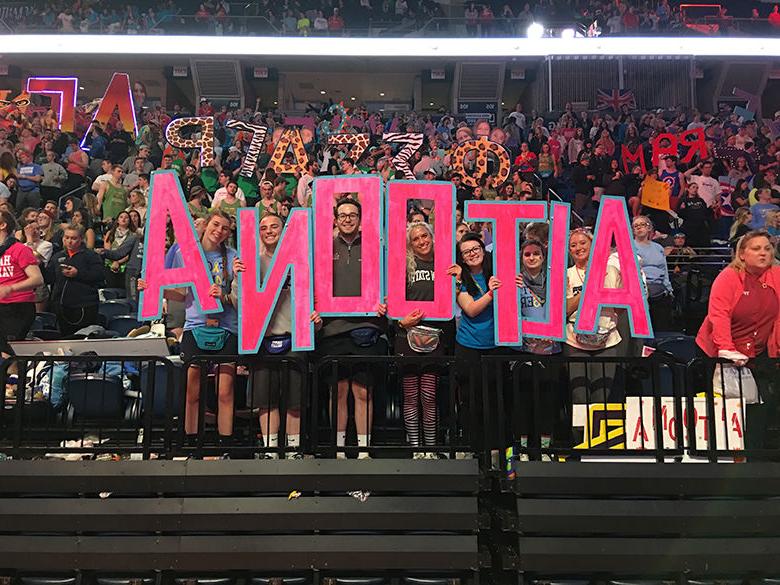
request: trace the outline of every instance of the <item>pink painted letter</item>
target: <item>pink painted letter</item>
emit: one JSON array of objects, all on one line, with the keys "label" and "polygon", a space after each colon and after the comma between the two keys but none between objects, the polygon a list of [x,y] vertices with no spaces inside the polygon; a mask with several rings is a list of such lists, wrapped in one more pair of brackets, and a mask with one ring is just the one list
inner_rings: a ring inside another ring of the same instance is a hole
[{"label": "pink painted letter", "polygon": [[[404,181],[391,181],[388,187],[387,240],[387,294],[388,316],[400,320],[415,309],[422,310],[426,320],[448,320],[453,317],[454,307],[454,280],[446,274],[447,268],[454,263],[454,227],[455,193],[453,184],[444,182]],[[407,203],[411,199],[432,200],[435,217],[434,252],[434,301],[407,301],[406,296],[407,271],[406,267]]]},{"label": "pink painted letter", "polygon": [[286,223],[267,273],[262,276],[262,287],[259,266],[259,209],[243,209],[239,211],[238,220],[239,255],[247,270],[238,274],[238,288],[239,354],[256,354],[270,321],[281,290],[289,276],[291,283],[292,323],[292,347],[294,351],[309,351],[314,349],[314,327],[310,319],[313,308],[311,247],[310,226],[311,210],[297,208],[292,210]]},{"label": "pink painted letter", "polygon": [[[201,311],[205,313],[221,312],[222,306],[218,300],[207,294],[212,281],[202,249],[200,245],[175,171],[159,171],[152,174],[145,232],[145,241],[142,276],[147,283],[146,291],[141,292],[139,306],[139,320],[149,320],[159,318],[162,306],[163,288],[191,287]],[[184,265],[179,268],[165,268],[166,240],[166,225],[169,216]]]},{"label": "pink painted letter", "polygon": [[[314,246],[317,251],[315,259],[315,287],[316,309],[322,316],[374,316],[381,301],[382,249],[382,228],[381,224],[382,194],[382,182],[379,176],[354,175],[350,176],[315,178],[313,190],[314,208]],[[358,200],[361,205],[361,292],[360,296],[333,296],[333,262],[334,208],[337,198],[349,196]]]},{"label": "pink painted letter", "polygon": [[[586,277],[585,285],[574,331],[594,334],[601,309],[606,306],[627,308],[632,336],[643,338],[653,337],[648,308],[633,247],[630,225],[624,197],[606,196],[601,199],[598,217]],[[604,281],[613,240],[614,240],[619,260],[622,288],[605,288]]]}]

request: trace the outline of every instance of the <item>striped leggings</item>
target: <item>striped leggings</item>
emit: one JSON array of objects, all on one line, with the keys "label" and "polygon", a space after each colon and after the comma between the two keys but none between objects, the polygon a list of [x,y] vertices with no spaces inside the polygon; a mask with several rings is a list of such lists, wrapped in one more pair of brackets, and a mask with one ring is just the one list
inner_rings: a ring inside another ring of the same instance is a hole
[{"label": "striped leggings", "polygon": [[420,403],[422,406],[422,433],[425,445],[435,445],[437,436],[437,416],[436,393],[439,375],[432,373],[426,373],[421,375],[407,375],[403,377],[403,384],[404,398],[403,413],[406,431],[410,445],[415,446],[420,446]]}]

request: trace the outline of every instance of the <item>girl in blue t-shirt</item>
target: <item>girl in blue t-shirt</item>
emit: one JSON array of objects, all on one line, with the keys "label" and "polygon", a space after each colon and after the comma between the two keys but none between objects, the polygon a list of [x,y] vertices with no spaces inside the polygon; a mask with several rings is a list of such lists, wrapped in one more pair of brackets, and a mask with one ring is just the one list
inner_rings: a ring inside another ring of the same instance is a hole
[{"label": "girl in blue t-shirt", "polygon": [[[492,259],[490,254],[486,252],[484,242],[477,234],[467,233],[459,242],[457,248],[457,263],[448,269],[448,274],[456,278],[457,302],[462,310],[462,314],[456,337],[455,355],[457,364],[461,407],[461,425],[467,438],[472,422],[469,417],[470,405],[474,405],[475,415],[480,412],[482,401],[482,378],[481,357],[497,351],[494,338],[493,294],[503,284],[492,273]],[[471,444],[476,445],[479,433],[474,433]]]},{"label": "girl in blue t-shirt", "polygon": [[[213,281],[208,294],[220,300],[223,310],[218,313],[202,314],[190,287],[164,289],[164,298],[185,303],[186,319],[180,345],[185,363],[195,356],[209,355],[220,356],[230,356],[238,354],[237,333],[238,326],[236,308],[232,306],[230,298],[231,285],[234,276],[232,265],[237,253],[225,244],[231,233],[231,218],[222,211],[214,211],[209,215],[200,241]],[[219,363],[218,368],[217,386],[218,392],[218,407],[217,424],[220,444],[227,447],[231,441],[233,429],[235,363]],[[191,365],[187,371],[187,392],[185,412],[185,431],[188,445],[194,445],[198,427],[201,373],[199,365]],[[176,251],[172,260],[172,267],[183,267],[181,252]],[[146,281],[138,279],[138,290],[146,289]]]}]

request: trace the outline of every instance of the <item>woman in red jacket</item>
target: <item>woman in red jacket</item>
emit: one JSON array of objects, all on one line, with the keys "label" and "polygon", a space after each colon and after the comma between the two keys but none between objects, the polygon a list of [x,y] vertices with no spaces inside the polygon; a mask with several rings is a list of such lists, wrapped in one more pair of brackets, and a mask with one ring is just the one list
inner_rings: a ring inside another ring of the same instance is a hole
[{"label": "woman in red jacket", "polygon": [[746,447],[763,447],[767,419],[776,415],[780,376],[776,363],[768,359],[780,357],[780,268],[774,260],[774,248],[766,231],[753,231],[744,235],[738,242],[734,259],[729,266],[720,273],[713,283],[710,294],[708,314],[697,335],[696,343],[707,356],[731,360],[736,366],[746,366],[751,370],[764,404],[752,404],[746,406]]}]

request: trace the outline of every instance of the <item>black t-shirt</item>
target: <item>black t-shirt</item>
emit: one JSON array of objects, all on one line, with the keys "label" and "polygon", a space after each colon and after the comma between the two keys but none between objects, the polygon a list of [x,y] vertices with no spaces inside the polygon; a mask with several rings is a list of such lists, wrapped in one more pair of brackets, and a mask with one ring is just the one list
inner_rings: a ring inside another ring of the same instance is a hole
[{"label": "black t-shirt", "polygon": [[407,277],[406,295],[406,299],[410,301],[430,301],[434,299],[434,261],[426,261],[416,258],[416,268],[415,272]]}]

